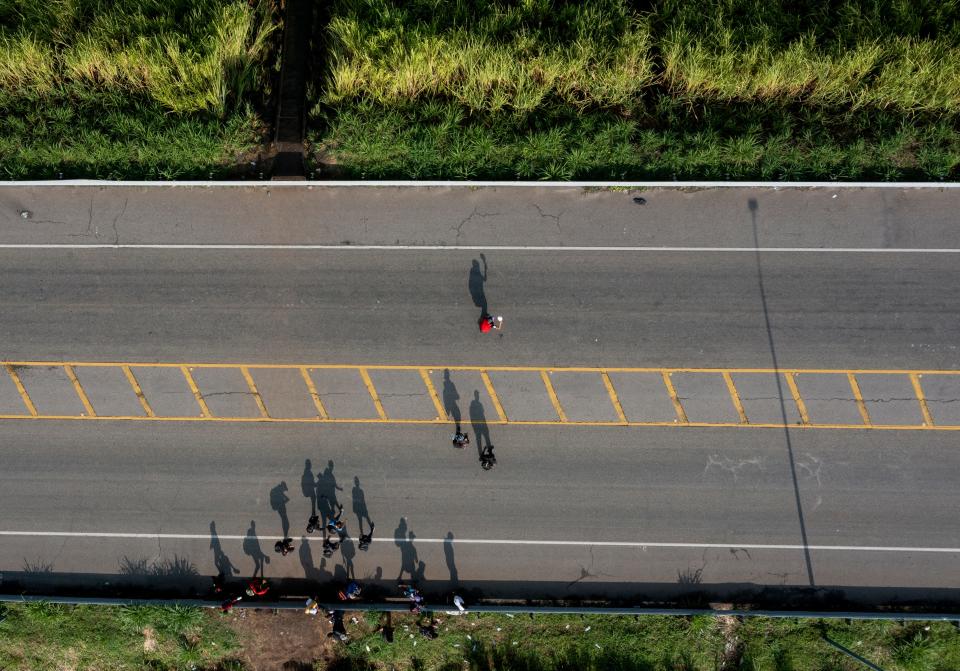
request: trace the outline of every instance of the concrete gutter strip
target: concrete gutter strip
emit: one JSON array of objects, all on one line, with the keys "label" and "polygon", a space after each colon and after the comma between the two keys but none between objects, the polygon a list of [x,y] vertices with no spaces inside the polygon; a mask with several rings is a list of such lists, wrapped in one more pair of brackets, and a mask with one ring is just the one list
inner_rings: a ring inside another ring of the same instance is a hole
[{"label": "concrete gutter strip", "polygon": [[394,180],[297,180],[271,181],[267,180],[201,181],[122,181],[77,179],[79,180],[0,181],[0,187],[75,187],[79,186],[112,187],[243,187],[259,186],[269,188],[290,187],[357,187],[424,188],[434,187],[493,188],[543,188],[626,189],[715,189],[732,188],[795,189],[827,188],[834,189],[960,189],[960,182],[760,182],[704,181],[596,182],[518,181],[428,181]]},{"label": "concrete gutter strip", "polygon": [[[960,613],[947,613],[935,612],[925,613],[909,612],[811,611],[744,610],[661,608],[532,606],[524,605],[469,605],[468,613],[562,614],[631,616],[636,615],[665,616],[696,616],[701,615],[811,619],[899,620],[910,621],[950,621],[960,623]],[[205,608],[220,608],[220,602],[200,599],[141,599],[66,597],[51,595],[0,595],[0,602],[23,603],[42,602],[72,605],[124,606],[133,605],[182,606]],[[410,607],[406,601],[392,602],[350,602],[319,603],[320,608],[330,610],[408,612]],[[294,601],[241,601],[234,607],[279,610],[304,610],[306,599]],[[453,606],[426,605],[422,609],[428,612],[456,612]]]}]

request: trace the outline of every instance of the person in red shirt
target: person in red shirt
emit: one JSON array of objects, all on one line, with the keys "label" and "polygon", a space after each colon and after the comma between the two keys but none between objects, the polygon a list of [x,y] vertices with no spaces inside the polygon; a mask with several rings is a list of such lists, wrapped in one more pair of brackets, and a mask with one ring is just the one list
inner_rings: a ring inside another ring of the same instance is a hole
[{"label": "person in red shirt", "polygon": [[489,314],[485,314],[480,317],[479,326],[481,332],[486,333],[495,330],[499,330],[502,328],[503,320],[502,316],[498,316],[495,318]]},{"label": "person in red shirt", "polygon": [[247,596],[265,596],[269,590],[269,586],[267,580],[262,578],[258,579],[249,580],[246,592]]}]

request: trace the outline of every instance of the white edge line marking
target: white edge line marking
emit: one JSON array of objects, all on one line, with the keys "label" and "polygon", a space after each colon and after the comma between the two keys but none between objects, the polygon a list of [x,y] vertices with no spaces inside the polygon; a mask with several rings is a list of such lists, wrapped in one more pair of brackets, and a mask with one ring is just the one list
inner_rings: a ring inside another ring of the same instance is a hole
[{"label": "white edge line marking", "polygon": [[582,181],[561,182],[555,181],[478,181],[426,180],[284,180],[280,181],[260,180],[205,181],[201,180],[166,181],[124,181],[78,179],[74,180],[44,180],[0,181],[0,187],[80,187],[87,186],[110,187],[155,187],[160,188],[183,187],[251,187],[255,188],[304,187],[328,188],[333,187],[390,187],[421,188],[426,187],[497,188],[501,187],[552,188],[655,188],[674,189],[697,188],[753,188],[774,190],[803,188],[850,189],[878,188],[883,189],[952,189],[960,187],[960,182],[828,182],[695,181],[598,182]]},{"label": "white edge line marking", "polygon": [[303,251],[320,250],[343,251],[388,251],[393,250],[426,251],[507,251],[533,252],[538,251],[563,252],[687,252],[734,253],[853,253],[876,254],[960,254],[960,248],[854,248],[832,247],[706,247],[684,246],[536,246],[484,245],[403,245],[279,244],[171,244],[160,243],[140,244],[0,243],[0,249],[69,249],[86,250],[107,249],[156,250],[230,250]]},{"label": "white edge line marking", "polygon": [[[960,553],[960,548],[935,547],[867,546],[779,544],[723,543],[645,542],[613,541],[588,541],[489,539],[453,539],[454,544],[555,546],[647,548],[686,548],[697,549],[710,548],[725,549],[734,548],[764,550],[798,550],[856,552],[936,553],[951,554]],[[210,534],[176,534],[154,533],[28,531],[0,531],[0,536],[148,539],[210,540]],[[402,540],[406,543],[441,544],[449,542],[446,538],[417,538],[412,541]],[[240,535],[217,534],[220,540],[243,540],[248,536]],[[282,540],[280,536],[257,536],[260,541]],[[394,542],[394,538],[378,540]]]}]

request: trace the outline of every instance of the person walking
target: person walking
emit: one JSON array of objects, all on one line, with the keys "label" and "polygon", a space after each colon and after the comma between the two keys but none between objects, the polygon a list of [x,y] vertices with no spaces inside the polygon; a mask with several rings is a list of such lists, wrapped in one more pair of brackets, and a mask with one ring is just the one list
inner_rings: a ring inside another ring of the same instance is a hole
[{"label": "person walking", "polygon": [[362,551],[367,551],[369,547],[372,542],[372,537],[375,525],[370,521],[370,528],[369,532],[365,534],[361,531],[358,541],[358,549]]},{"label": "person walking", "polygon": [[293,544],[292,538],[285,538],[281,540],[276,542],[274,548],[275,551],[283,556],[285,556],[294,550],[296,548]]},{"label": "person walking", "polygon": [[468,435],[460,429],[459,425],[456,431],[452,438],[452,442],[455,447],[459,448],[463,448],[471,443]]},{"label": "person walking", "polygon": [[327,523],[326,527],[328,532],[337,534],[341,536],[346,534],[345,525],[341,519],[344,509],[342,504],[337,504],[337,510],[336,514],[331,516]]}]

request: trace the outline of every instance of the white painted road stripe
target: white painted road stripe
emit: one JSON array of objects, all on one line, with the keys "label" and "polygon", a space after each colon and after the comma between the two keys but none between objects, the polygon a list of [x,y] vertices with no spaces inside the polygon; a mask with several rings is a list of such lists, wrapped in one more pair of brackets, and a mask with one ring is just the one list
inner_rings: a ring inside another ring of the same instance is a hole
[{"label": "white painted road stripe", "polygon": [[[454,544],[544,546],[617,547],[643,549],[654,548],[727,549],[814,551],[893,553],[927,553],[960,554],[960,548],[938,547],[872,546],[775,544],[657,542],[539,540],[471,539],[418,538],[411,541],[405,539],[399,542],[424,544],[441,544],[450,542]],[[210,540],[210,534],[127,533],[121,532],[0,531],[0,536],[34,537],[107,538],[160,540],[164,539],[185,540]],[[240,535],[217,534],[220,540],[244,540],[248,536]],[[278,536],[258,536],[258,540],[265,541],[283,540]],[[395,538],[380,538],[380,542],[398,542]]]},{"label": "white painted road stripe", "polygon": [[272,244],[94,244],[54,243],[0,243],[0,249],[67,250],[127,249],[134,250],[234,250],[247,251],[305,251],[320,250],[343,251],[385,251],[398,250],[421,251],[466,251],[573,252],[643,252],[778,253],[849,253],[874,254],[960,254],[960,248],[854,248],[832,247],[712,247],[678,246],[543,246],[453,245],[356,245],[296,244],[290,245]]},{"label": "white painted road stripe", "polygon": [[288,180],[278,181],[262,180],[252,181],[240,180],[124,181],[76,179],[72,180],[32,180],[0,182],[0,188],[45,187],[59,188],[68,187],[145,187],[160,188],[185,187],[239,187],[267,189],[296,187],[314,189],[346,187],[397,187],[406,189],[431,187],[488,188],[571,188],[594,189],[643,189],[647,188],[678,189],[700,188],[707,189],[751,188],[768,190],[793,189],[925,189],[948,190],[960,187],[960,182],[828,182],[728,181],[656,181],[636,182],[546,181],[420,180]]}]

